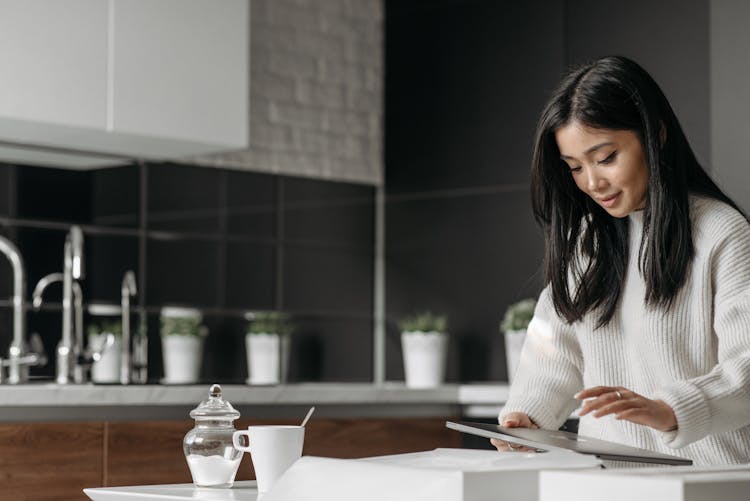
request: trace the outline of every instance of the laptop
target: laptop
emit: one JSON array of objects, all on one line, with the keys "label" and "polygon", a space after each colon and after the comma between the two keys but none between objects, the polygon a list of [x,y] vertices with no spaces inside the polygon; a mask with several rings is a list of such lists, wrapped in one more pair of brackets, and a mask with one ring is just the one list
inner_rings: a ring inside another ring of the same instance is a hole
[{"label": "laptop", "polygon": [[580,435],[565,431],[523,428],[509,428],[494,424],[470,422],[457,422],[446,421],[446,427],[461,432],[488,438],[494,438],[540,450],[566,449],[583,454],[593,455],[603,460],[610,460],[669,465],[693,465],[692,460],[616,443]]}]

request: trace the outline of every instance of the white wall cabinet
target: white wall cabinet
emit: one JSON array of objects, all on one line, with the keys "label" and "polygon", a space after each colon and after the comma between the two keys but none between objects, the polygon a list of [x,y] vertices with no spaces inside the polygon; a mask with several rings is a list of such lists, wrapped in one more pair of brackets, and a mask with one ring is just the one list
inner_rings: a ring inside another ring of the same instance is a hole
[{"label": "white wall cabinet", "polygon": [[0,160],[72,167],[94,167],[133,158],[152,159],[175,159],[186,156],[246,148],[248,144],[249,56],[249,0],[65,0],[0,0]]}]

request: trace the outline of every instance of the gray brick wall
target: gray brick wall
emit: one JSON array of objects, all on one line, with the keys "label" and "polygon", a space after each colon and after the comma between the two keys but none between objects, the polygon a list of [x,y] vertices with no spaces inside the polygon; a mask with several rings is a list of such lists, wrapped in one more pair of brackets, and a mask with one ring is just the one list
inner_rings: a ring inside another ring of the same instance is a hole
[{"label": "gray brick wall", "polygon": [[247,150],[192,158],[189,162],[210,166],[250,170],[380,185],[383,178],[383,0],[250,0],[250,146]]}]

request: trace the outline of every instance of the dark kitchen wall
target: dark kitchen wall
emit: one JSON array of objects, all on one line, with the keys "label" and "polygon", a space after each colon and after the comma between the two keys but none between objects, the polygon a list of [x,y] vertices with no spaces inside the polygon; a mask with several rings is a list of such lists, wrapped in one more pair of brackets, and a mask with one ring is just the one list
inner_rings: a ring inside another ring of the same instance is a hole
[{"label": "dark kitchen wall", "polygon": [[531,214],[528,184],[533,134],[540,109],[567,67],[610,53],[619,53],[638,59],[664,87],[701,159],[709,156],[709,114],[708,9],[706,0],[647,2],[588,1],[390,0],[386,2],[386,100],[385,141],[386,241],[387,379],[403,378],[397,320],[406,313],[427,309],[448,315],[451,335],[448,374],[449,381],[507,380],[503,342],[497,327],[508,304],[540,292],[543,240]]},{"label": "dark kitchen wall", "polygon": [[387,340],[387,379],[402,379],[403,373],[397,319],[406,313],[426,309],[448,315],[450,333],[448,375],[450,381],[505,380],[504,344],[497,325],[507,304],[538,293],[542,238],[532,218],[528,193],[528,164],[537,114],[549,90],[556,82],[564,63],[563,28],[563,1],[394,1],[386,2],[386,300],[389,325]]},{"label": "dark kitchen wall", "polygon": [[[64,238],[71,224],[81,225],[84,231],[86,276],[82,283],[85,303],[100,302],[119,304],[122,275],[129,268],[137,273],[139,293],[134,301],[145,316],[149,339],[149,379],[156,382],[162,374],[158,311],[166,304],[200,308],[210,332],[205,345],[202,375],[204,382],[243,382],[247,376],[244,342],[244,311],[277,309],[291,312],[295,326],[291,341],[290,381],[368,381],[372,380],[373,188],[361,185],[173,164],[152,164],[82,171],[0,164],[0,231],[16,243],[25,259],[28,287],[27,302],[36,283],[45,274],[62,271]],[[49,286],[42,310],[27,312],[29,329],[40,333],[51,362],[45,367],[32,369],[32,376],[47,377],[54,375],[54,351],[61,332],[61,285]],[[12,278],[10,266],[0,262],[0,351],[4,357],[10,342]]]},{"label": "dark kitchen wall", "polygon": [[709,93],[711,69],[709,61],[709,0],[660,0],[656,2],[645,0],[622,2],[611,0],[570,0],[565,3],[565,40],[567,64],[578,64],[609,54],[622,54],[639,62],[661,86],[676,113],[699,160],[704,165],[710,168],[710,97]]}]

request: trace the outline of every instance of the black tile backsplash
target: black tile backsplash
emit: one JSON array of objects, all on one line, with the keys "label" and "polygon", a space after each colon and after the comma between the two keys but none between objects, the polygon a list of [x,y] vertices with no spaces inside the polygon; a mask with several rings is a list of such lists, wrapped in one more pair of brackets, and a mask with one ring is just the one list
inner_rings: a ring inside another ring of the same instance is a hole
[{"label": "black tile backsplash", "polygon": [[27,219],[39,219],[66,222],[77,224],[85,224],[92,222],[92,200],[93,196],[91,172],[58,169],[36,168],[18,168],[17,173],[17,217]]},{"label": "black tile backsplash", "polygon": [[222,171],[190,166],[167,164],[159,164],[149,168],[147,174],[148,191],[147,200],[147,216],[146,227],[150,230],[178,231],[216,233],[220,232],[221,179]]},{"label": "black tile backsplash", "polygon": [[126,236],[93,234],[85,236],[85,279],[83,283],[85,297],[90,302],[106,302],[119,304],[121,300],[121,285],[124,274],[128,271],[133,271],[137,278],[139,271],[139,242],[137,236]]},{"label": "black tile backsplash", "polygon": [[288,245],[284,247],[284,305],[291,310],[321,310],[366,313],[370,311],[372,303],[373,279],[373,254],[367,250],[354,250],[323,246]]},{"label": "black tile backsplash", "polygon": [[219,245],[218,241],[185,239],[173,240],[164,240],[148,238],[146,243],[147,247],[146,259],[148,274],[155,280],[147,280],[146,296],[152,304],[172,304],[201,305],[213,307],[220,306],[217,301],[219,287],[217,274],[218,268]]},{"label": "black tile backsplash", "polygon": [[[291,339],[290,381],[369,381],[372,377],[372,251],[374,189],[360,185],[299,179],[283,176],[174,164],[148,164],[82,171],[0,164],[0,199],[0,234],[15,242],[25,260],[29,330],[41,333],[50,360],[46,367],[32,369],[33,376],[52,377],[55,373],[54,351],[61,333],[61,284],[50,285],[44,296],[45,303],[40,311],[31,310],[31,292],[39,279],[49,273],[62,271],[64,239],[72,223],[83,227],[85,247],[85,278],[81,282],[85,303],[98,302],[119,303],[122,276],[129,269],[137,275],[138,295],[131,300],[136,311],[145,314],[149,344],[149,380],[158,381],[162,375],[159,311],[163,305],[182,305],[201,309],[210,332],[205,345],[202,376],[203,382],[244,382],[247,376],[244,334],[246,329],[245,310],[283,309],[292,313],[295,329]],[[0,256],[0,357],[6,355],[11,335],[12,271]]]},{"label": "black tile backsplash", "polygon": [[[276,238],[277,234],[276,222],[277,210],[277,191],[280,181],[274,176],[233,171],[226,171],[226,226],[227,234],[249,238],[264,239],[268,240]],[[288,183],[290,179],[286,179],[284,184]]]},{"label": "black tile backsplash", "polygon": [[[13,293],[13,278],[12,269],[9,261],[4,257],[0,256],[0,299],[8,298]],[[16,233],[15,229],[0,226],[0,235],[13,241],[17,244]]]},{"label": "black tile backsplash", "polygon": [[292,340],[289,364],[289,382],[309,380],[335,382],[333,381],[354,382],[371,380],[373,371],[371,350],[369,350],[369,358],[356,355],[363,352],[363,346],[372,346],[372,318],[368,316],[335,317],[322,315],[299,315],[294,318],[296,326]]},{"label": "black tile backsplash", "polygon": [[92,195],[92,224],[113,227],[137,228],[141,222],[139,217],[140,199],[140,192],[139,185],[140,179],[138,166],[128,166],[91,171]]},{"label": "black tile backsplash", "polygon": [[243,242],[235,242],[229,241],[226,246],[226,258],[225,279],[226,287],[224,295],[226,307],[233,309],[252,309],[269,310],[274,308],[274,302],[276,287],[275,278],[276,252],[272,245]]},{"label": "black tile backsplash", "polygon": [[343,185],[307,179],[292,179],[284,183],[284,231],[286,240],[299,240],[353,245],[370,250],[373,245],[372,223],[374,216],[374,207],[372,202],[374,195],[374,188],[367,186]]},{"label": "black tile backsplash", "polygon": [[0,216],[10,217],[14,215],[16,207],[15,201],[17,196],[15,189],[15,174],[16,170],[14,166],[0,164]]},{"label": "black tile backsplash", "polygon": [[[16,242],[25,264],[28,293],[27,301],[37,282],[43,277],[51,273],[63,272],[64,247],[66,232],[61,229],[47,229],[23,227],[18,229]],[[48,287],[44,294],[44,301],[61,303],[62,285],[54,284]]]}]

